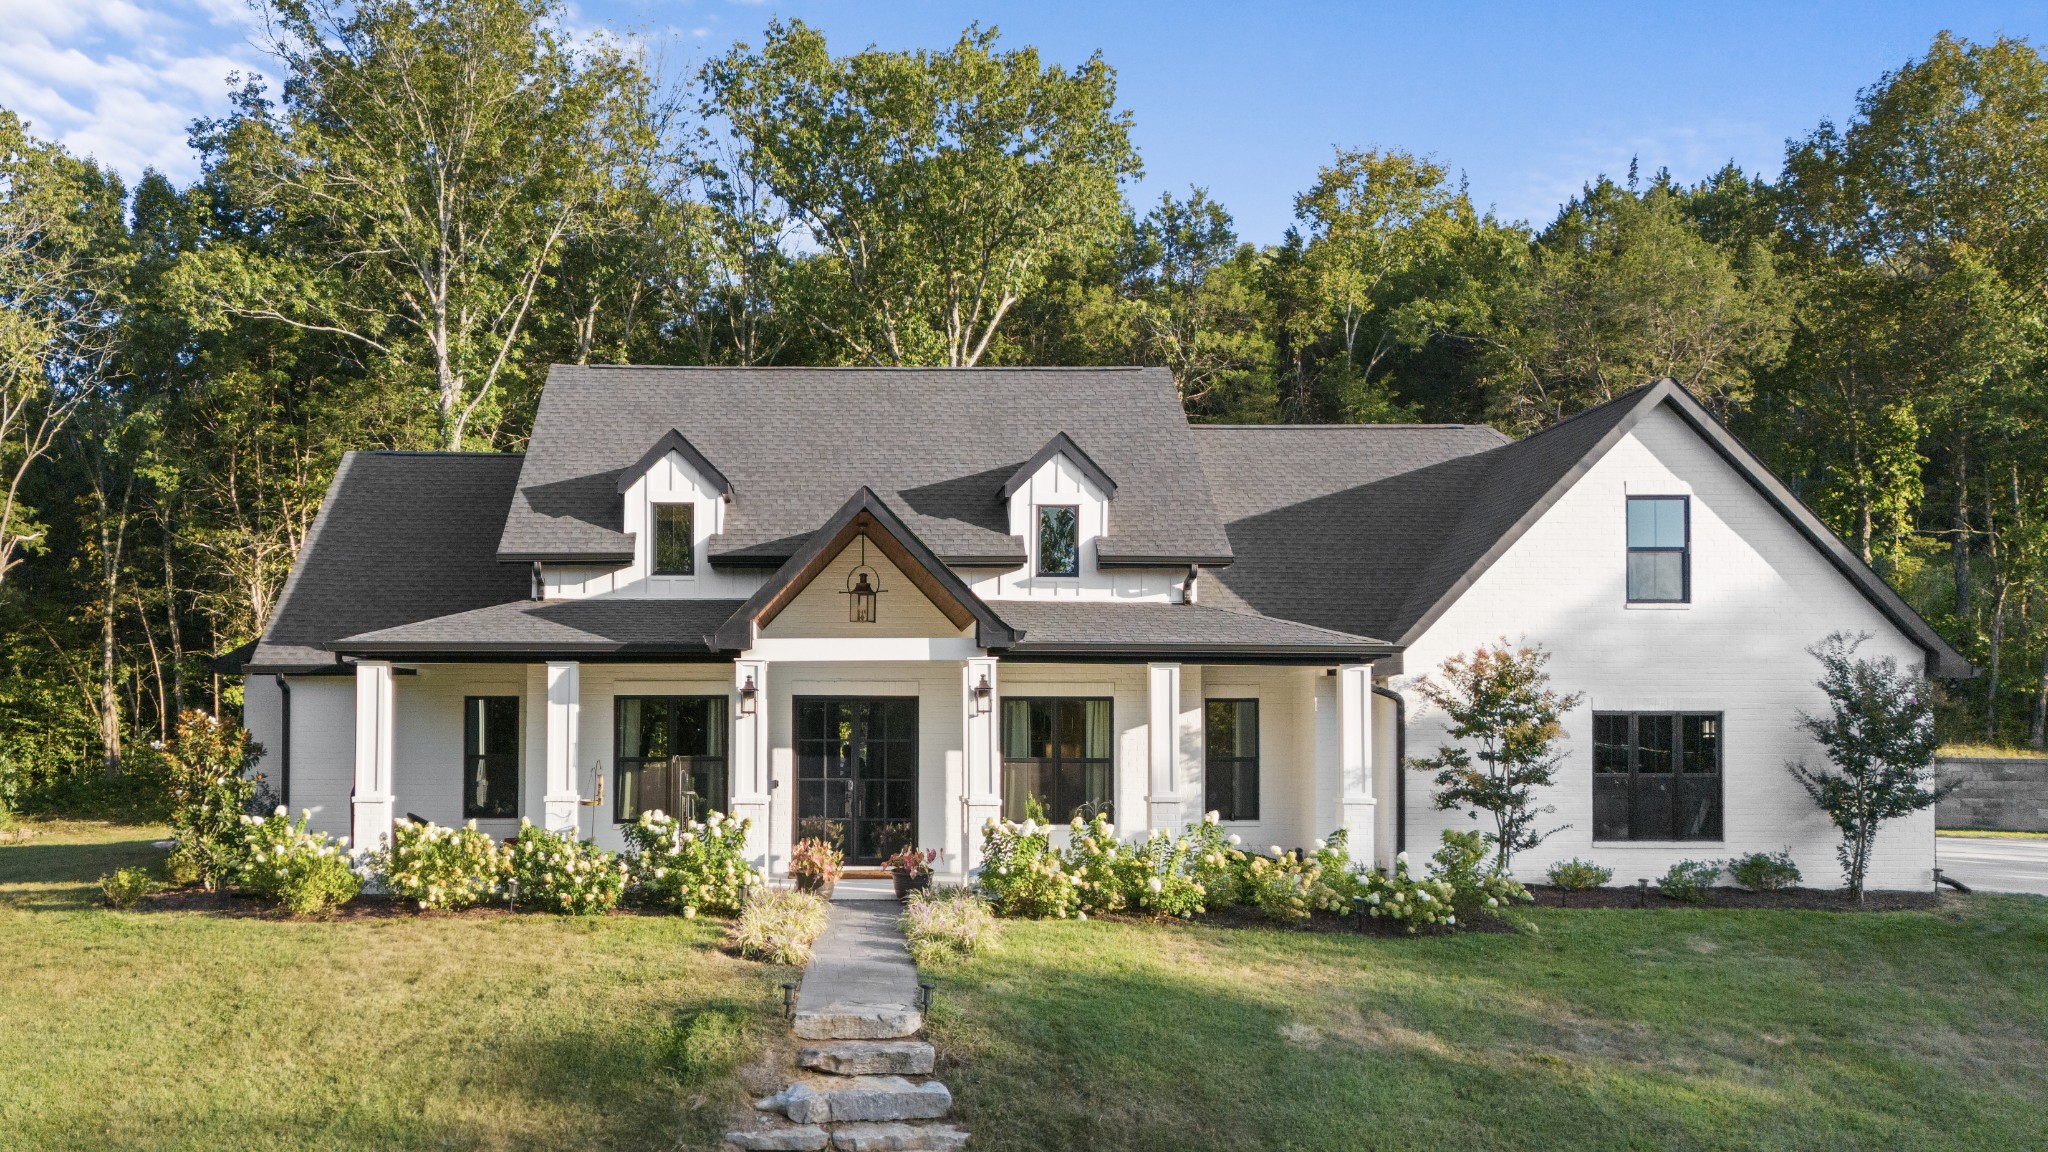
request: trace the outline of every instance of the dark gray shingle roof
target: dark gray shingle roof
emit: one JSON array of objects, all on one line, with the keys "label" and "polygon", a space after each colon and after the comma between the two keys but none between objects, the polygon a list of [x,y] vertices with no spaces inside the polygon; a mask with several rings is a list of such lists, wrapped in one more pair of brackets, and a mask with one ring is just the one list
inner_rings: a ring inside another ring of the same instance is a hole
[{"label": "dark gray shingle roof", "polygon": [[629,554],[616,481],[664,432],[678,429],[733,485],[724,532],[711,543],[712,562],[778,565],[859,486],[870,486],[942,559],[1023,561],[1023,544],[1010,535],[1001,489],[1008,476],[1062,430],[1119,484],[1111,510],[1111,532],[1098,549],[1103,560],[1135,556],[1227,563],[1230,551],[1170,375],[1159,369],[892,369],[555,367],[541,397],[533,438],[497,550],[506,559],[599,559]]},{"label": "dark gray shingle roof", "polygon": [[633,654],[708,655],[719,651],[712,636],[742,603],[735,599],[671,599],[614,597],[559,601],[518,600],[351,636],[333,643],[335,649],[352,655],[497,654],[629,655]]},{"label": "dark gray shingle roof", "polygon": [[1188,658],[1205,653],[1241,656],[1299,656],[1331,661],[1388,655],[1394,648],[1385,642],[1258,614],[1210,606],[1105,600],[1002,600],[989,603],[1005,622],[1023,631],[1023,638],[1006,651],[1015,655],[1114,654],[1120,657],[1173,656]]},{"label": "dark gray shingle roof", "polygon": [[526,597],[532,586],[527,565],[499,563],[494,548],[521,464],[519,455],[391,452],[353,452],[345,455],[247,670],[254,672],[308,670],[336,663],[330,643],[337,638]]}]

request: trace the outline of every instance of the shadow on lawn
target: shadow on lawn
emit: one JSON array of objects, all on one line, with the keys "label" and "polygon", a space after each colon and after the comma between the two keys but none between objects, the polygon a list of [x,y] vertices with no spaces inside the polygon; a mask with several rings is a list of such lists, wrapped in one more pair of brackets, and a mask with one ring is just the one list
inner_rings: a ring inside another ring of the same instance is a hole
[{"label": "shadow on lawn", "polygon": [[166,857],[166,850],[156,847],[152,836],[138,839],[85,844],[30,841],[22,844],[0,845],[0,900],[33,910],[60,910],[87,905],[98,901],[97,882],[104,874],[125,867],[154,867]]}]

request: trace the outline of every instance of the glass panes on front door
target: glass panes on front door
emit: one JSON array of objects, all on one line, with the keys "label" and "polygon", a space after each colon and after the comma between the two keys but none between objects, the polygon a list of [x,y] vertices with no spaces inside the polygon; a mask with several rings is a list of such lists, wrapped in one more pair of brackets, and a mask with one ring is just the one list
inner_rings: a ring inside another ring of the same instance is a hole
[{"label": "glass panes on front door", "polygon": [[1002,702],[1004,819],[1020,822],[1030,816],[1064,824],[1077,815],[1089,820],[1099,813],[1114,819],[1111,708],[1108,698],[1008,698]]},{"label": "glass panes on front door", "polygon": [[1594,719],[1594,839],[1599,840],[1718,840],[1722,838],[1721,715],[1714,713],[1596,713]]},{"label": "glass panes on front door", "polygon": [[843,851],[847,864],[872,865],[915,843],[917,788],[917,702],[915,698],[830,699],[798,697],[795,701],[797,772],[797,839],[820,839]]},{"label": "glass panes on front door", "polygon": [[637,696],[616,698],[616,754],[615,821],[634,821],[645,811],[660,811],[684,820],[702,820],[710,811],[727,809],[727,755],[726,746],[727,698],[723,696]]}]

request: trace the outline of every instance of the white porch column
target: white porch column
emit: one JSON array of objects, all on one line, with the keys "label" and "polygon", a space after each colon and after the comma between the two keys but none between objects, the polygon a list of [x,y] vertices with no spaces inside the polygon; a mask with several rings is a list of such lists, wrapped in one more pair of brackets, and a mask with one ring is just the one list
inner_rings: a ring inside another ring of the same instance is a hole
[{"label": "white porch column", "polygon": [[1337,678],[1339,745],[1336,808],[1339,826],[1347,830],[1351,860],[1365,865],[1376,861],[1374,838],[1375,828],[1375,802],[1373,794],[1373,752],[1375,744],[1373,726],[1372,665],[1341,665]]},{"label": "white porch column", "polygon": [[359,852],[371,852],[387,846],[392,830],[394,803],[392,788],[393,777],[395,702],[393,665],[389,662],[365,660],[356,663],[356,708],[354,786],[352,801],[351,848]]},{"label": "white porch column", "polygon": [[[963,874],[980,866],[983,823],[1001,814],[1002,798],[1000,727],[1000,699],[996,660],[990,657],[965,660],[963,674],[964,739],[963,744],[963,818],[962,839],[957,860],[952,862]],[[985,704],[977,690],[985,681],[989,688]]]},{"label": "white porch column", "polygon": [[577,786],[578,731],[580,721],[580,665],[575,662],[551,662],[546,667],[546,732],[545,789],[543,804],[545,827],[551,831],[577,832],[580,795]]},{"label": "white porch column", "polygon": [[746,851],[750,860],[765,872],[772,871],[770,827],[772,790],[769,755],[770,748],[767,661],[739,660],[734,663],[734,712],[730,748],[730,816],[751,821]]},{"label": "white porch column", "polygon": [[1147,806],[1147,828],[1174,830],[1182,815],[1181,730],[1180,719],[1182,666],[1178,664],[1149,664],[1148,669],[1148,729],[1149,767]]}]

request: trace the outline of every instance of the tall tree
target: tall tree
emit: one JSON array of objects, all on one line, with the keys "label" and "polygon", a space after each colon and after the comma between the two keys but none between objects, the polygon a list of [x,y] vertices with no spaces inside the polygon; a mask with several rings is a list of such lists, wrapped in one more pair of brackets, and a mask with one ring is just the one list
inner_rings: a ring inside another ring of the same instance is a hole
[{"label": "tall tree", "polygon": [[208,159],[255,183],[298,248],[289,259],[259,260],[242,248],[217,249],[221,306],[234,313],[346,338],[387,371],[425,376],[441,444],[456,450],[472,438],[472,424],[494,428],[506,384],[524,372],[523,348],[537,305],[565,249],[602,202],[622,150],[640,145],[649,106],[647,77],[636,61],[606,40],[579,47],[563,32],[561,0],[276,0],[266,8],[272,53],[286,74],[281,108],[273,108],[254,84],[241,89],[231,122],[202,128],[228,151]]},{"label": "tall tree", "polygon": [[815,249],[804,313],[841,340],[847,357],[868,363],[973,366],[989,355],[1009,313],[1057,261],[1113,241],[1122,222],[1121,183],[1140,171],[1127,113],[1116,112],[1114,73],[1097,55],[1073,70],[1042,64],[1035,48],[999,52],[996,31],[970,27],[950,51],[830,53],[822,35],[800,22],[775,21],[758,52],[742,44],[705,67],[706,115],[724,119],[773,193],[803,225]]}]

